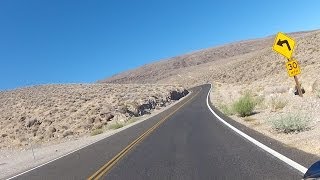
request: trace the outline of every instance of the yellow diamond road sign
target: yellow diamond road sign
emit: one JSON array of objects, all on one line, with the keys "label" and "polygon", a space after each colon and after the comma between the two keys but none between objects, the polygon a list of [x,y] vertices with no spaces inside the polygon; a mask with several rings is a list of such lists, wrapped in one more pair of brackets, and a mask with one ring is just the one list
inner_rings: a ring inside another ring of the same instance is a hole
[{"label": "yellow diamond road sign", "polygon": [[297,75],[301,73],[300,67],[299,66],[297,60],[290,60],[292,61],[288,61],[286,64],[287,71],[289,76],[292,77]]},{"label": "yellow diamond road sign", "polygon": [[295,41],[291,38],[283,33],[279,32],[276,37],[274,42],[273,49],[275,51],[279,53],[289,59],[293,56],[292,55],[295,45]]}]

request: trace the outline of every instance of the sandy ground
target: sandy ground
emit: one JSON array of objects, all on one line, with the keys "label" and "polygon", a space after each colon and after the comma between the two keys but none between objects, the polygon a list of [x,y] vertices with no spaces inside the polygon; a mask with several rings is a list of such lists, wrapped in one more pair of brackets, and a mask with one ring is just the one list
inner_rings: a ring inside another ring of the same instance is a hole
[{"label": "sandy ground", "polygon": [[101,134],[93,136],[89,136],[81,137],[74,139],[66,139],[62,142],[60,141],[59,143],[42,145],[37,147],[33,147],[33,152],[31,146],[21,150],[17,149],[10,149],[12,150],[4,149],[0,150],[0,179],[7,178],[16,174],[27,170],[52,160],[81,148],[108,137],[119,132],[128,128],[144,121],[160,113],[176,104],[178,101],[163,108],[153,110],[151,114],[144,115],[137,118],[136,121],[121,128],[113,130],[109,130]]}]

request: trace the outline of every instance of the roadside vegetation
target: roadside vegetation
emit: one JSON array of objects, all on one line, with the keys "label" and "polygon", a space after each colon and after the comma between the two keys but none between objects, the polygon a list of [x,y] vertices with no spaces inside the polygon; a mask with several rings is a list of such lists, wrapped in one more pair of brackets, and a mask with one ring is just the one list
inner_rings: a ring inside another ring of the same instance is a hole
[{"label": "roadside vegetation", "polygon": [[249,92],[247,92],[237,100],[232,103],[229,105],[221,103],[218,104],[218,109],[220,110],[226,115],[230,116],[235,114],[241,117],[246,117],[252,115],[256,106],[262,102],[264,100],[261,98],[256,98]]},{"label": "roadside vegetation", "polygon": [[287,133],[299,132],[307,130],[310,121],[309,117],[296,114],[292,115],[290,114],[288,115],[284,115],[278,118],[273,119],[271,120],[272,126],[273,129],[279,132],[285,133],[289,134]]},{"label": "roadside vegetation", "polygon": [[107,128],[108,130],[112,130],[122,128],[125,124],[124,123],[116,122],[115,123],[108,125]]},{"label": "roadside vegetation", "polygon": [[241,117],[244,117],[252,115],[254,111],[256,104],[257,106],[257,101],[255,99],[252,95],[251,93],[247,92],[242,96],[239,99],[233,103],[232,107],[235,113]]}]

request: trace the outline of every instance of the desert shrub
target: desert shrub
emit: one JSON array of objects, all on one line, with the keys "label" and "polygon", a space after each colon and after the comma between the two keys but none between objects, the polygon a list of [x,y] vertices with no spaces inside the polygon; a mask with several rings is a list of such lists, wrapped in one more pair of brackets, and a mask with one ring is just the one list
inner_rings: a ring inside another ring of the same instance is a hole
[{"label": "desert shrub", "polygon": [[248,116],[252,114],[254,109],[257,104],[257,103],[250,93],[247,92],[236,101],[232,104],[234,112],[236,112],[239,116],[243,117]]},{"label": "desert shrub", "polygon": [[291,115],[286,115],[279,118],[274,119],[271,121],[273,129],[274,129],[279,132],[287,133],[294,132],[300,132],[305,130],[308,128],[309,118],[305,116],[297,115],[298,114],[293,115],[289,114]]},{"label": "desert shrub", "polygon": [[228,104],[221,104],[223,103],[220,104],[217,106],[219,110],[223,112],[225,115],[229,116],[234,115],[234,111],[232,107],[233,106],[226,105]]},{"label": "desert shrub", "polygon": [[96,136],[94,135],[102,134],[103,133],[103,129],[96,129],[91,132],[91,136]]},{"label": "desert shrub", "polygon": [[288,101],[286,100],[284,100],[278,97],[272,97],[271,100],[271,109],[274,111],[281,109],[283,109],[288,103]]},{"label": "desert shrub", "polygon": [[118,129],[124,126],[124,124],[122,123],[117,122],[113,124],[110,124],[108,127],[108,129]]},{"label": "desert shrub", "polygon": [[317,97],[320,98],[320,90],[318,90],[317,93]]}]

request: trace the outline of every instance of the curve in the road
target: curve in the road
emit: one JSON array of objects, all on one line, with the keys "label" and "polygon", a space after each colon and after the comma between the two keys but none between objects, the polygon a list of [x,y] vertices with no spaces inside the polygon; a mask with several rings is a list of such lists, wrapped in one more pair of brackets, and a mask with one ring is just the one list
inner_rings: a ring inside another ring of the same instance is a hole
[{"label": "curve in the road", "polygon": [[304,174],[306,173],[307,169],[307,168],[294,161],[287,157],[274,150],[258,141],[250,136],[246,134],[240,130],[236,128],[227,122],[223,119],[210,107],[209,102],[210,93],[212,88],[212,84],[210,84],[211,86],[207,96],[207,105],[212,114],[217,117],[218,120],[220,121],[232,130],[239,134],[239,135],[243,137],[254,144],[272,155],[280,160],[294,168]]}]

